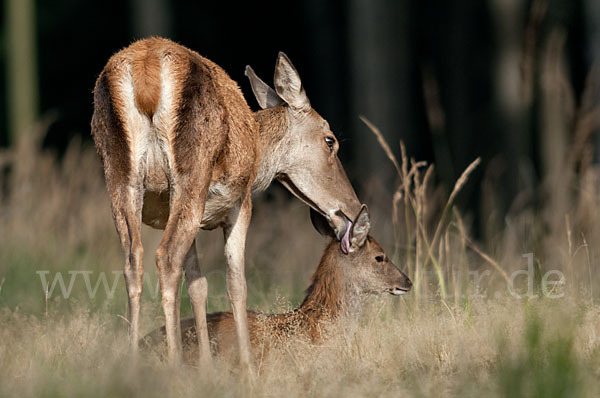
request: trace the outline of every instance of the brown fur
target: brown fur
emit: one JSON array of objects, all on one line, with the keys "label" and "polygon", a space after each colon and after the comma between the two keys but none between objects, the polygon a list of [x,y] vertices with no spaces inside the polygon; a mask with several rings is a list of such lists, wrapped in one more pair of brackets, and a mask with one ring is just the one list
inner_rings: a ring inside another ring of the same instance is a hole
[{"label": "brown fur", "polygon": [[[113,184],[115,187],[125,185],[131,172],[131,153],[122,122],[116,111],[115,102],[118,104],[118,97],[113,96],[110,84],[106,73],[102,72],[97,81],[94,96],[95,110],[92,119],[92,132],[111,131],[113,134],[95,134],[94,137],[99,154],[103,163],[107,182]],[[109,188],[111,192],[116,188]]]},{"label": "brown fur", "polygon": [[185,263],[185,275],[197,322],[205,320],[206,280],[200,273],[194,242],[198,229],[224,228],[227,266],[227,286],[235,318],[243,362],[249,363],[249,341],[246,329],[246,289],[244,273],[244,245],[252,210],[251,191],[265,189],[274,178],[280,178],[299,197],[327,218],[339,237],[344,233],[348,218],[357,212],[360,204],[336,156],[338,144],[333,151],[324,144],[323,137],[332,135],[325,121],[312,110],[300,83],[298,74],[285,55],[279,54],[276,70],[277,86],[287,104],[268,87],[271,100],[277,100],[278,106],[254,114],[248,106],[238,86],[219,66],[189,49],[162,38],[152,38],[136,42],[112,56],[98,78],[94,92],[94,113],[91,126],[95,143],[102,158],[115,224],[126,257],[125,272],[129,302],[131,343],[137,341],[143,275],[141,233],[141,222],[166,231],[155,254],[167,327],[170,358],[177,360],[181,352],[179,312],[179,284]]},{"label": "brown fur", "polygon": [[160,42],[152,40],[136,42],[131,48],[133,51],[131,64],[136,105],[141,112],[152,118],[157,109],[160,98],[161,85],[160,76],[160,68],[161,68],[159,55],[160,47]]},{"label": "brown fur", "polygon": [[[411,281],[387,259],[381,264],[374,259],[379,256],[385,257],[384,249],[370,236],[358,251],[350,256],[343,254],[335,241],[331,239],[313,275],[305,297],[298,309],[288,313],[269,315],[248,311],[248,324],[251,342],[255,349],[263,349],[287,343],[290,338],[303,338],[315,343],[322,341],[330,332],[335,331],[327,326],[335,326],[336,322],[356,316],[360,308],[354,304],[365,294],[380,294],[395,288],[410,289]],[[231,312],[220,312],[207,315],[208,332],[214,354],[228,354],[235,345],[236,339],[233,318]],[[182,328],[184,339],[184,353],[187,361],[195,362],[197,355],[197,342],[194,319],[182,320]],[[164,327],[153,332],[144,338],[143,342],[152,348],[164,341]]]},{"label": "brown fur", "polygon": [[289,124],[288,120],[284,115],[286,111],[284,105],[274,107],[259,111],[255,113],[255,119],[260,126],[261,136],[264,142],[263,142],[262,146],[266,148],[271,147],[273,143],[280,141],[284,136]]}]

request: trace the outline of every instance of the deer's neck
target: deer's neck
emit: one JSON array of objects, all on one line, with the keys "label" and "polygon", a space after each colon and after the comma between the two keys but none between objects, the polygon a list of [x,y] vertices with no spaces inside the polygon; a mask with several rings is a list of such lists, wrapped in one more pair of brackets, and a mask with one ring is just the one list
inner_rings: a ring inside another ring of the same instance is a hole
[{"label": "deer's neck", "polygon": [[343,268],[333,262],[338,260],[339,254],[335,253],[336,247],[332,249],[331,244],[322,259],[319,266],[313,275],[311,284],[307,290],[307,295],[298,309],[288,315],[288,319],[303,328],[306,333],[317,339],[321,337],[326,325],[335,325],[341,322],[351,322],[359,317],[360,309],[360,295],[352,284],[348,282],[342,273]]},{"label": "deer's neck", "polygon": [[253,191],[261,191],[266,189],[277,175],[280,170],[280,167],[286,155],[286,135],[289,125],[289,120],[286,108],[282,105],[255,112],[255,119],[259,126],[259,140],[261,147],[261,159],[259,165],[257,176],[253,185]]},{"label": "deer's neck", "polygon": [[354,291],[352,286],[343,282],[338,270],[325,270],[326,273],[322,279],[315,280],[308,289],[306,297],[297,311],[308,316],[316,318],[321,318],[336,319],[342,317],[352,317],[359,312],[360,295]]}]

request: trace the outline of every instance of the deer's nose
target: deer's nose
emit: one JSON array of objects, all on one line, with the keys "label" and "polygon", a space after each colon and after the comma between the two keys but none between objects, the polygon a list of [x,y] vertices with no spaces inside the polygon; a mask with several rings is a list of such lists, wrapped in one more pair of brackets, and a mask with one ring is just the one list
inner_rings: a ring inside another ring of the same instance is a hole
[{"label": "deer's nose", "polygon": [[402,288],[403,289],[407,291],[411,290],[413,284],[409,277],[405,275],[402,276],[404,276],[401,284]]}]

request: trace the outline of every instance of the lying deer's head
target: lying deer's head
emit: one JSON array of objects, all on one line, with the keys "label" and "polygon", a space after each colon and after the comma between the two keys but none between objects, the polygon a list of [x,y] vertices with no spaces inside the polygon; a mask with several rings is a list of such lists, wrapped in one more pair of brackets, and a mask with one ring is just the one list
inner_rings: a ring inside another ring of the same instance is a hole
[{"label": "lying deer's head", "polygon": [[339,144],[328,124],[311,106],[298,73],[286,55],[280,51],[276,64],[274,80],[275,91],[260,79],[248,65],[245,69],[257,101],[262,109],[274,109],[278,106],[279,113],[285,120],[278,122],[286,127],[280,150],[284,152],[279,161],[276,178],[297,197],[311,207],[314,213],[313,217],[323,217],[333,230],[337,239],[342,241],[342,249],[346,254],[349,248],[348,235],[351,220],[355,218],[360,209],[360,203],[337,156]]},{"label": "lying deer's head", "polygon": [[[336,267],[342,276],[345,284],[350,286],[352,290],[361,294],[374,294],[389,293],[395,295],[403,295],[412,289],[412,281],[392,263],[376,240],[369,235],[370,225],[370,220],[367,207],[362,205],[358,215],[352,223],[348,234],[350,244],[348,255],[342,254],[336,244],[329,247],[326,256],[331,264]],[[314,226],[322,234],[333,236],[330,228],[318,219],[313,219]]]}]

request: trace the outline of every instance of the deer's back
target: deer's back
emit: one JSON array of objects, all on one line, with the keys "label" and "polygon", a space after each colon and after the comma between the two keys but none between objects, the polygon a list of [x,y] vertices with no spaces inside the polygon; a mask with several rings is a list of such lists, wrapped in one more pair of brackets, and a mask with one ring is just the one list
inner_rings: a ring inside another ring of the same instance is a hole
[{"label": "deer's back", "polygon": [[180,177],[186,175],[202,157],[204,153],[216,153],[217,157],[211,164],[211,186],[205,212],[208,220],[223,208],[232,205],[254,177],[259,162],[258,129],[252,113],[236,83],[217,65],[193,51],[165,39],[153,38],[136,42],[112,56],[97,80],[94,96],[95,108],[91,131],[107,168],[111,168],[117,184],[135,183],[137,178],[142,179],[144,190],[149,193],[148,206],[144,205],[144,222],[157,227],[165,226],[164,192]]}]

